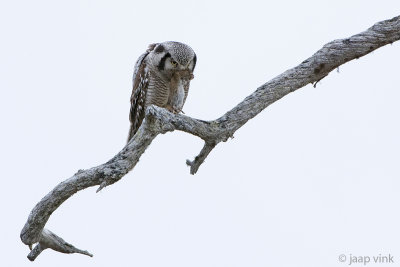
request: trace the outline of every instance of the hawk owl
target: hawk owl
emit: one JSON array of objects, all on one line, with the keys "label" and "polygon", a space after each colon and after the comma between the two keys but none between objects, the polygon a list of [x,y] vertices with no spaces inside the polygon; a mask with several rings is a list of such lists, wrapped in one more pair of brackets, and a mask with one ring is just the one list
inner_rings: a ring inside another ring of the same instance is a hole
[{"label": "hawk owl", "polygon": [[131,124],[128,138],[128,142],[135,134],[139,128],[144,118],[146,108],[150,105],[156,105],[160,107],[165,108],[174,113],[180,113],[187,97],[190,84],[190,80],[194,78],[193,73],[196,63],[196,55],[192,48],[185,44],[177,42],[169,41],[168,42],[158,43],[149,45],[145,53],[140,56],[136,63],[133,78],[133,88],[131,97],[130,120]]}]

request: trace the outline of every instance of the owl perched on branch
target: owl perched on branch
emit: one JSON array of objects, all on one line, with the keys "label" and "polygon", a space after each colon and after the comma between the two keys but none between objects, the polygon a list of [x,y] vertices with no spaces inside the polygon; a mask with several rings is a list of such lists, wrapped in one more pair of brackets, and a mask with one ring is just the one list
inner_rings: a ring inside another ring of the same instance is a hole
[{"label": "owl perched on branch", "polygon": [[144,118],[146,108],[150,105],[156,105],[160,107],[165,108],[174,113],[180,113],[182,109],[188,94],[190,84],[190,80],[194,78],[193,73],[196,63],[196,55],[192,48],[185,44],[177,42],[168,41],[161,43],[151,44],[145,53],[140,56],[136,63],[133,78],[133,89],[131,97],[130,120],[131,124],[128,138],[128,142],[134,136],[141,124]]}]

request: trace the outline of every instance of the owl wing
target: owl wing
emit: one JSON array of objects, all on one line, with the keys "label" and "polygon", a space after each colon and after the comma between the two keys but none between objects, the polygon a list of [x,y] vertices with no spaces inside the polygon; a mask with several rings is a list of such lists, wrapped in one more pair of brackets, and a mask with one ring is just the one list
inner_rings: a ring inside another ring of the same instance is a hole
[{"label": "owl wing", "polygon": [[145,53],[140,56],[136,63],[133,78],[133,87],[132,94],[130,99],[131,105],[129,118],[131,123],[128,138],[128,143],[135,134],[139,128],[144,118],[145,112],[145,103],[147,90],[149,82],[149,75],[146,69],[145,57],[151,52],[148,49]]},{"label": "owl wing", "polygon": [[183,80],[184,94],[183,105],[185,104],[187,96],[188,96],[189,89],[190,85],[190,81],[194,78],[193,72],[195,68],[196,64],[197,58],[196,54],[194,54],[193,63],[192,69],[190,74]]},{"label": "owl wing", "polygon": [[190,81],[189,79],[185,79],[183,82],[184,91],[184,95],[183,104],[183,106],[185,102],[188,95],[190,85]]}]

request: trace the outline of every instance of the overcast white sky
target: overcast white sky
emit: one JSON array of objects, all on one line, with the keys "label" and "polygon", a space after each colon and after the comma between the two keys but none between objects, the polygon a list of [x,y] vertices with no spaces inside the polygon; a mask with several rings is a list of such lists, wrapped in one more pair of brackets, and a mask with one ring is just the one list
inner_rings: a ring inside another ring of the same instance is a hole
[{"label": "overcast white sky", "polygon": [[[381,20],[392,18],[400,13],[399,1],[206,1],[152,1],[2,1],[0,5],[1,48],[0,57],[2,178],[0,262],[2,266],[238,266],[347,266],[349,262],[339,263],[340,254],[362,256],[393,255],[397,265],[400,261],[400,223],[399,208],[400,172],[399,75],[400,43],[394,43],[340,67],[340,73],[334,71],[315,88],[309,85],[275,103],[237,132],[234,139],[220,145],[214,150],[195,176],[190,175],[184,160],[193,158],[202,148],[202,140],[178,131],[157,137],[134,170],[117,183],[96,194],[96,188],[86,189],[65,202],[51,217],[46,227],[78,247],[94,253],[93,258],[77,254],[67,255],[45,250],[32,265],[26,258],[29,248],[21,243],[19,235],[30,211],[38,201],[56,185],[80,169],[92,167],[108,160],[124,146],[129,128],[128,114],[132,72],[135,61],[149,43],[174,40],[189,44],[197,53],[198,63],[184,110],[187,115],[202,119],[215,119],[234,106],[263,83],[304,60],[329,41],[359,33]],[[368,266],[396,266],[369,263]]]}]

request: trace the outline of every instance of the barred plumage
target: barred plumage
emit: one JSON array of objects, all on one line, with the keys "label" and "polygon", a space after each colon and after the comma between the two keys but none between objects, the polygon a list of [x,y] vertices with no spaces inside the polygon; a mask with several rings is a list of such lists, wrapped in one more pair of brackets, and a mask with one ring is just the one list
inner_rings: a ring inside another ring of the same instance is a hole
[{"label": "barred plumage", "polygon": [[182,43],[176,42],[163,42],[165,43],[150,44],[145,53],[140,56],[135,65],[133,80],[133,89],[131,99],[130,119],[131,125],[128,138],[128,142],[135,134],[141,125],[144,118],[146,107],[150,105],[156,105],[167,109],[172,112],[177,113],[181,112],[189,91],[190,81],[194,77],[193,73],[196,63],[196,55],[190,47]]}]

